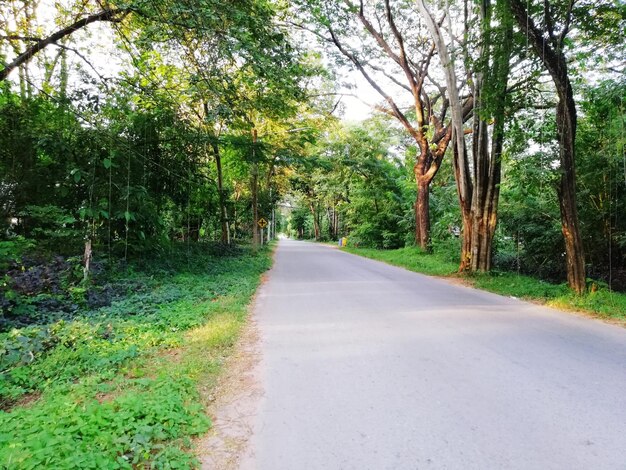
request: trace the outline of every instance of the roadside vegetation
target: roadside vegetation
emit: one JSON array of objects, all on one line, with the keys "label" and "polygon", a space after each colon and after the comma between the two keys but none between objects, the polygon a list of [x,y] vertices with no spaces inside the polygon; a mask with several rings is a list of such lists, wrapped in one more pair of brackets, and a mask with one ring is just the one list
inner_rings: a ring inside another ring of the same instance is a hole
[{"label": "roadside vegetation", "polygon": [[626,326],[626,294],[613,291],[604,283],[590,281],[590,291],[582,295],[573,293],[565,283],[557,284],[526,275],[510,272],[493,270],[489,273],[478,273],[470,276],[458,274],[458,261],[454,259],[453,251],[440,248],[428,253],[417,247],[413,247],[388,250],[348,247],[343,249],[350,253],[381,261],[413,271],[429,275],[461,280],[471,286],[499,294],[531,301],[537,301],[548,306],[587,313],[603,319],[614,320]]},{"label": "roadside vegetation", "polygon": [[[193,467],[188,440],[209,428],[198,389],[211,385],[245,315],[245,307],[269,261],[264,243],[280,234],[335,242],[343,236],[362,253],[437,276],[459,272],[477,286],[619,317],[624,315],[623,297],[612,291],[626,291],[626,129],[624,65],[624,7],[613,0],[488,0],[480,2],[292,0],[190,1],[175,0],[6,0],[0,10],[0,408],[0,468]],[[349,67],[372,87],[362,91],[373,110],[358,123],[343,123]]]},{"label": "roadside vegetation", "polygon": [[[296,1],[306,26],[313,31],[328,54],[370,83],[372,96],[380,96],[374,116],[355,125],[334,129],[317,142],[312,154],[318,163],[296,172],[296,194],[290,228],[292,236],[332,241],[347,236],[351,244],[362,248],[394,249],[417,245],[426,253],[444,246],[454,246],[458,271],[469,277],[488,272],[524,274],[555,284],[566,282],[571,290],[581,295],[601,285],[616,291],[626,291],[626,201],[625,156],[626,128],[624,67],[624,8],[614,2],[493,0],[482,2],[359,2],[333,2],[326,0]],[[403,252],[409,257],[417,256],[411,250]]]},{"label": "roadside vegetation", "polygon": [[[44,309],[34,310],[27,326],[5,319],[0,340],[0,468],[188,468],[194,465],[190,439],[207,431],[211,424],[203,409],[208,395],[246,317],[247,307],[263,273],[270,265],[270,254],[267,248],[254,255],[249,247],[225,249],[208,244],[191,246],[175,246],[160,256],[101,273],[94,281],[79,292],[68,278],[59,280],[60,294],[44,289],[24,294],[15,285],[15,305],[30,305],[54,298],[57,309],[54,319],[43,313],[44,318],[36,318]],[[89,299],[104,291],[109,293],[101,306],[89,305]]]}]

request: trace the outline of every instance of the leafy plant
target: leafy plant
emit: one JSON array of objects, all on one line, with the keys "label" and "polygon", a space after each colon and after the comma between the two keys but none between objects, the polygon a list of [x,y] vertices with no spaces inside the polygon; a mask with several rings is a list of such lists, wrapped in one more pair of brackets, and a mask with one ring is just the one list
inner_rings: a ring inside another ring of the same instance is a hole
[{"label": "leafy plant", "polygon": [[[0,467],[19,468],[52,467],[62,469],[95,465],[108,468],[135,468],[142,465],[160,468],[188,468],[197,465],[192,455],[190,437],[206,432],[211,423],[204,413],[198,388],[212,383],[245,317],[249,300],[258,285],[260,274],[270,266],[270,257],[266,250],[254,256],[249,248],[233,248],[215,255],[213,245],[191,247],[172,246],[173,252],[117,273],[117,282],[128,289],[109,305],[92,309],[85,305],[72,319],[15,329],[0,335],[0,407],[5,409],[0,412]],[[83,296],[85,291],[75,290],[76,295]]]}]

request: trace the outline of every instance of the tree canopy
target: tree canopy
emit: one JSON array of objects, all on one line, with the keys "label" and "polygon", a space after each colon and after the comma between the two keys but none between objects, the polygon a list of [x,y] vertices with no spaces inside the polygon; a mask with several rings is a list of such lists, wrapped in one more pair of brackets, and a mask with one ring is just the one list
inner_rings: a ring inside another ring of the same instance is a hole
[{"label": "tree canopy", "polygon": [[[361,245],[389,248],[415,244],[426,250],[457,246],[460,271],[516,270],[536,273],[552,280],[567,279],[571,287],[582,293],[590,275],[619,286],[626,266],[624,236],[620,214],[624,203],[624,99],[623,58],[625,8],[619,1],[413,1],[238,0],[233,2],[169,0],[81,1],[10,0],[2,10],[0,147],[2,230],[4,241],[33,240],[42,247],[70,254],[89,253],[110,258],[138,256],[176,241],[261,242],[260,218],[271,221],[265,240],[283,230],[295,236],[334,240],[344,235]],[[373,117],[360,123],[342,123],[342,75],[359,74],[375,95]]]}]

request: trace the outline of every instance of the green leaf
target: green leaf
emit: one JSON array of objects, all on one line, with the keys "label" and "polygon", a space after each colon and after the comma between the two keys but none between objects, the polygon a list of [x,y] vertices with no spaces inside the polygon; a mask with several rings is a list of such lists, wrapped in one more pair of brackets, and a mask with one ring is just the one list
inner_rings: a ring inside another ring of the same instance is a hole
[{"label": "green leaf", "polygon": [[81,175],[81,170],[77,168],[74,168],[70,173],[70,175],[72,175],[75,182],[77,183],[81,180],[82,174]]},{"label": "green leaf", "polygon": [[112,165],[112,160],[108,158],[106,158],[103,160],[103,164],[106,169],[110,169]]}]

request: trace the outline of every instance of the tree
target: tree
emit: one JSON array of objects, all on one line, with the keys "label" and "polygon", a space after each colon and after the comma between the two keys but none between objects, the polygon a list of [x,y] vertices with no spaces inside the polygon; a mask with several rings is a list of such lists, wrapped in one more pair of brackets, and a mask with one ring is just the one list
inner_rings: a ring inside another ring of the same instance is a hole
[{"label": "tree", "polygon": [[379,248],[395,248],[405,245],[405,233],[401,225],[404,220],[403,185],[408,178],[401,162],[390,153],[389,148],[394,143],[388,117],[370,119],[358,126],[333,126],[316,142],[309,149],[310,155],[298,161],[293,167],[295,171],[290,178],[293,190],[298,196],[299,207],[308,209],[314,233],[317,239],[335,239],[348,233],[352,243]]},{"label": "tree", "polygon": [[[8,169],[0,181],[3,212],[7,220],[18,219],[12,230],[31,236],[30,221],[47,219],[46,237],[57,223],[71,227],[72,242],[65,245],[70,250],[85,236],[97,252],[105,246],[110,254],[133,254],[178,240],[189,241],[218,234],[229,241],[229,211],[241,221],[250,210],[251,193],[242,188],[242,181],[250,178],[251,151],[254,147],[263,180],[259,185],[259,204],[266,208],[280,199],[280,188],[274,182],[277,173],[273,143],[251,144],[251,128],[265,129],[267,122],[291,119],[305,99],[304,88],[317,72],[275,22],[280,10],[274,3],[261,0],[241,0],[225,9],[222,2],[210,0],[190,8],[186,2],[160,0],[153,2],[136,1],[115,5],[129,13],[96,16],[99,10],[115,10],[108,3],[76,2],[55,5],[55,23],[40,25],[43,32],[62,25],[57,32],[44,33],[45,45],[38,37],[29,57],[42,58],[29,65],[45,69],[44,80],[28,78],[34,93],[17,97],[10,92],[12,81],[3,82],[0,105],[11,119],[2,120],[3,140],[7,145],[0,154],[0,167]],[[98,21],[112,24],[119,49],[111,52],[126,59],[118,76],[104,79],[95,68],[72,75],[72,89],[66,92],[54,90],[52,74],[74,73],[74,68],[55,71],[44,51],[50,43],[88,59],[89,53],[80,49],[81,36],[74,33]],[[239,223],[239,235],[255,233],[251,223]],[[29,59],[23,55],[17,68],[25,69]],[[15,170],[18,161],[25,172]],[[42,191],[30,191],[39,185]],[[237,138],[245,134],[245,142]]]},{"label": "tree", "polygon": [[[362,0],[357,4],[345,0],[341,2],[317,2],[308,10],[313,12],[313,22],[322,28],[315,33],[327,44],[331,44],[358,71],[384,100],[386,105],[377,106],[376,109],[397,119],[415,141],[419,150],[414,166],[414,172],[417,189],[415,205],[415,243],[427,251],[430,245],[430,186],[440,167],[453,133],[453,128],[448,121],[449,101],[448,94],[450,90],[437,82],[437,74],[432,71],[432,60],[436,51],[435,45],[423,36],[416,14],[407,3],[392,6],[390,0],[385,0],[383,5],[366,6]],[[409,110],[404,110],[399,101],[387,88],[393,88],[404,93],[408,92],[412,103]],[[463,121],[471,115],[472,100],[468,97],[463,103],[461,111]],[[355,41],[359,39],[359,46],[350,47]],[[365,30],[364,35],[359,32],[359,25]]]},{"label": "tree", "polygon": [[606,282],[611,289],[626,291],[626,219],[622,216],[626,211],[626,83],[623,79],[602,81],[596,85],[589,85],[581,89],[581,115],[578,121],[576,149],[577,153],[577,194],[580,205],[581,233],[589,266],[589,277]]},{"label": "tree", "polygon": [[[445,16],[448,21],[446,39],[441,26],[424,0],[417,0],[418,8],[428,27],[442,64],[447,84],[451,113],[453,160],[463,223],[460,271],[487,271],[491,270],[492,244],[497,222],[497,211],[501,170],[501,160],[504,132],[507,89],[512,49],[512,24],[506,1],[498,1],[494,4],[488,0],[477,2],[475,19],[469,17],[467,1],[465,5],[465,44],[455,45],[456,40],[451,18],[453,14],[450,7],[446,7]],[[474,57],[466,57],[467,74],[472,76],[470,93],[473,101],[473,122],[471,163],[465,140],[463,102],[461,97],[462,87],[457,76],[463,74],[457,57],[461,48],[468,51],[470,39],[476,48]],[[472,37],[471,27],[475,25],[479,32]],[[493,122],[493,130],[490,137],[490,128]]]},{"label": "tree", "polygon": [[[513,44],[513,27],[511,14],[507,0],[497,0],[494,5],[490,0],[481,0],[479,7],[478,21],[480,33],[477,43],[477,59],[473,72],[474,111],[472,141],[472,151],[474,166],[470,214],[471,226],[464,227],[463,250],[461,256],[461,269],[485,272],[491,270],[493,249],[492,245],[496,228],[500,188],[503,144],[507,109],[507,100],[510,66]],[[471,230],[471,234],[466,234],[464,230]],[[463,208],[464,215],[467,209]]]},{"label": "tree", "polygon": [[558,98],[556,110],[557,138],[559,145],[559,153],[561,178],[558,192],[563,233],[567,259],[567,276],[569,285],[576,293],[583,293],[586,288],[586,282],[584,248],[580,232],[576,194],[575,146],[576,135],[577,114],[572,85],[568,71],[568,65],[565,53],[565,41],[572,25],[574,0],[559,3],[558,8],[549,1],[544,2],[542,23],[537,22],[533,15],[534,8],[529,10],[520,0],[511,0],[511,8],[520,29],[527,35],[535,53],[540,59],[549,73],[555,85]]}]

